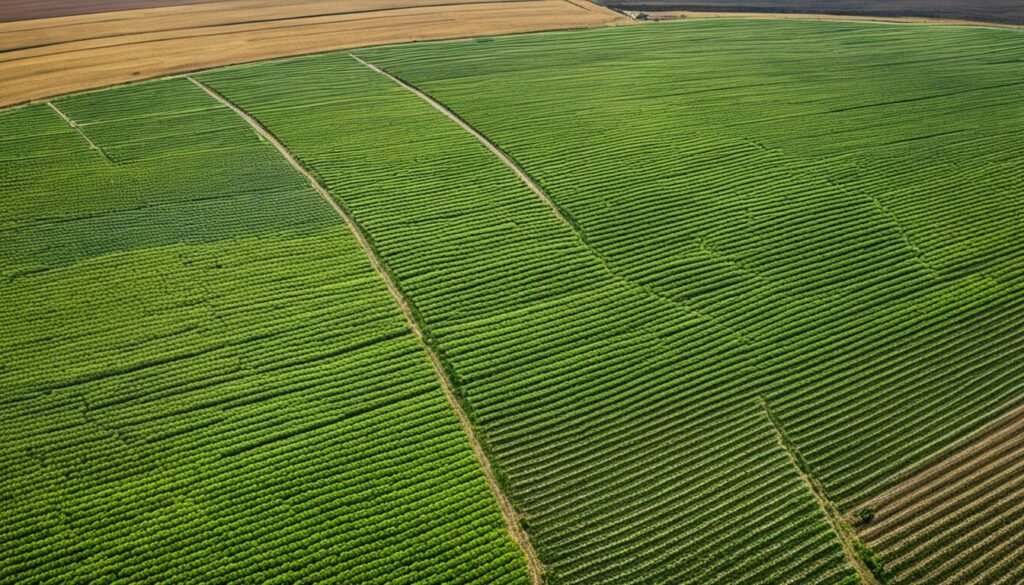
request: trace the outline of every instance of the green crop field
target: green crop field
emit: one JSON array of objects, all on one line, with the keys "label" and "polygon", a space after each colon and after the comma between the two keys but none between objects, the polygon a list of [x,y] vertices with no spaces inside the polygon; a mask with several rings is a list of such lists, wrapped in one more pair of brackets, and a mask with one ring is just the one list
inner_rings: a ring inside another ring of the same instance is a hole
[{"label": "green crop field", "polygon": [[[335,211],[248,121],[185,78],[149,82],[0,111],[0,416],[4,426],[0,449],[0,581],[530,582],[538,559],[547,583],[946,583],[959,574],[983,583],[1020,582],[1024,531],[1004,519],[1020,511],[1024,485],[1015,481],[968,510],[953,504],[982,479],[1012,476],[1020,441],[999,443],[975,462],[969,442],[1020,410],[1024,394],[1024,38],[1016,30],[792,21],[706,20],[361,49],[354,55],[396,77],[373,70],[344,52],[207,71],[194,78],[267,129],[344,209]],[[880,506],[876,528],[853,525],[875,501],[906,502],[934,518],[926,497],[897,497],[905,484],[927,492],[931,468],[954,451],[957,459],[944,481],[943,528],[928,529]],[[341,216],[346,213],[370,248],[363,249]],[[395,283],[391,295],[367,253]],[[478,444],[491,468],[473,457]]]},{"label": "green crop field", "polygon": [[484,582],[526,582],[525,566],[508,535],[474,458],[419,346],[353,237],[310,186],[239,118],[186,80],[169,80],[55,101],[104,153],[92,148],[46,104],[1,113],[3,218],[2,245],[2,396],[0,582],[291,582],[329,578],[350,582],[450,582],[456,574]]}]

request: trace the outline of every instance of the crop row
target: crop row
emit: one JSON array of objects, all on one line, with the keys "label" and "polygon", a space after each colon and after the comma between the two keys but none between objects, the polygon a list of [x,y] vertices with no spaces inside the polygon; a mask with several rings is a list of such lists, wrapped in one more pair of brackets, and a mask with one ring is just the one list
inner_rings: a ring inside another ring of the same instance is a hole
[{"label": "crop row", "polygon": [[0,490],[6,495],[0,525],[0,582],[328,581],[370,583],[527,583],[523,556],[511,540],[467,440],[444,397],[428,360],[359,246],[342,222],[275,150],[259,140],[246,123],[186,80],[177,79],[70,97],[54,102],[102,152],[98,152],[45,104],[0,112],[0,193],[9,205],[0,234],[0,329],[4,366],[0,370],[0,414],[5,428],[0,448]]},{"label": "crop row", "polygon": [[514,157],[578,225],[583,238],[623,277],[692,307],[739,334],[759,368],[745,384],[771,398],[784,427],[833,498],[845,508],[884,488],[894,474],[989,420],[1017,392],[1024,372],[1013,356],[1024,272],[1019,211],[1024,163],[1020,35],[975,29],[896,28],[832,23],[704,22],[499,39],[468,51],[455,42],[361,50],[360,55],[433,95]]},{"label": "crop row", "polygon": [[[513,156],[575,222],[584,241],[622,277],[690,307],[737,334],[746,362],[716,352],[719,368],[737,373],[736,394],[767,396],[788,436],[832,497],[844,510],[889,486],[899,470],[927,459],[957,437],[980,427],[1018,397],[1024,374],[1019,356],[1024,277],[1019,203],[1024,182],[1020,35],[968,29],[892,28],[851,24],[720,21],[503,39],[468,51],[453,43],[362,50],[360,55],[434,96]],[[964,524],[950,524],[938,540],[909,527],[882,546],[898,575],[923,557],[894,550],[921,542],[945,558],[971,559],[977,540]],[[1020,550],[1019,531],[1007,528],[985,542],[1003,552]],[[915,572],[905,582],[942,582],[960,562]],[[701,429],[725,446],[721,418]],[[732,393],[716,391],[711,399],[726,406]],[[557,454],[538,437],[529,447]],[[677,435],[665,433],[666,444],[677,444]],[[635,406],[617,415],[628,421]]]},{"label": "crop row", "polygon": [[769,422],[743,380],[752,372],[749,357],[735,333],[685,304],[659,295],[615,270],[468,133],[399,86],[342,54],[203,73],[201,79],[261,121],[316,173],[367,234],[445,360],[492,459],[504,477],[552,582],[767,582],[789,579],[797,566],[808,582],[836,582],[852,573],[824,517],[775,438]]},{"label": "crop row", "polygon": [[972,441],[913,476],[882,497],[870,503],[877,512],[874,520],[861,529],[861,534],[885,559],[896,583],[1009,582],[1019,578],[1019,563],[1012,560],[1019,555],[1023,524],[1021,519],[1024,460],[1024,442],[1019,435],[1020,413],[1010,412],[1002,425]]}]

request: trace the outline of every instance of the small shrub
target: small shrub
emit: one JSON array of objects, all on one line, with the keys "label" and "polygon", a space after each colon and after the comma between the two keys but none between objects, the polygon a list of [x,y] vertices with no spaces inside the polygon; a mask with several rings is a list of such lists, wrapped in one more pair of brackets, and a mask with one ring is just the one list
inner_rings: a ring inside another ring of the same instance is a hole
[{"label": "small shrub", "polygon": [[854,514],[856,526],[863,526],[871,523],[875,517],[875,512],[874,508],[870,506],[867,506],[856,511]]}]

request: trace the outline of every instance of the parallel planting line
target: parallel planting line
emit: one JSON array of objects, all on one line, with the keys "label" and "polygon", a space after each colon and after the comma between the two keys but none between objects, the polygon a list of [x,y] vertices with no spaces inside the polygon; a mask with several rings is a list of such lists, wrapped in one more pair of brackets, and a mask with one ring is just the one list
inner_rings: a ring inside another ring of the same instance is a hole
[{"label": "parallel planting line", "polygon": [[879,585],[878,580],[862,561],[858,553],[849,529],[835,507],[829,499],[822,486],[807,472],[806,467],[795,450],[789,443],[782,431],[780,426],[763,398],[757,398],[774,433],[777,443],[784,451],[803,482],[814,496],[821,510],[839,541],[850,565],[854,568],[865,585]]},{"label": "parallel planting line", "polygon": [[351,57],[368,68],[386,77],[416,95],[432,107],[449,118],[474,137],[508,167],[539,198],[550,208],[555,217],[579,235],[579,231],[574,224],[527,173],[503,151],[480,132],[454,112],[421,90],[377,66],[362,59],[354,54],[350,53]]},{"label": "parallel planting line", "polygon": [[493,469],[478,439],[467,415],[456,396],[453,384],[447,374],[438,355],[428,342],[417,322],[408,303],[383,265],[361,230],[350,216],[319,182],[271,132],[250,115],[213,89],[190,76],[186,75],[187,79],[228,108],[244,120],[264,139],[274,146],[278,151],[324,200],[345,223],[370,261],[404,316],[410,329],[417,338],[429,358],[449,404],[456,414],[460,424],[468,439],[473,452],[484,473],[485,478],[500,509],[508,531],[525,555],[531,580],[536,585],[543,583],[543,566],[527,535],[521,526],[519,517],[511,502],[498,483]]},{"label": "parallel planting line", "polygon": [[[552,200],[549,196],[527,173],[522,167],[488,138],[456,113],[423,91],[411,84],[373,64],[366,61],[350,52],[353,59],[370,69],[382,75],[411,92],[439,112],[447,117],[475,138],[493,154],[521,180],[542,202],[548,206],[555,218],[569,228],[580,244],[592,253],[612,276],[639,288],[651,295],[673,304],[683,306],[692,311],[703,315],[711,319],[707,314],[688,304],[660,293],[652,288],[623,276],[613,269],[608,259],[589,242],[575,220]],[[741,342],[746,343],[747,339],[743,333],[723,323],[719,323],[730,330]]]},{"label": "parallel planting line", "polygon": [[967,464],[980,453],[990,452],[1014,438],[1024,427],[1024,403],[1010,409],[969,436],[957,441],[933,456],[910,468],[904,472],[905,479],[901,482],[854,508],[873,507],[877,509],[884,508],[899,500],[916,497],[918,492],[927,492],[934,487],[934,483],[960,466]]}]

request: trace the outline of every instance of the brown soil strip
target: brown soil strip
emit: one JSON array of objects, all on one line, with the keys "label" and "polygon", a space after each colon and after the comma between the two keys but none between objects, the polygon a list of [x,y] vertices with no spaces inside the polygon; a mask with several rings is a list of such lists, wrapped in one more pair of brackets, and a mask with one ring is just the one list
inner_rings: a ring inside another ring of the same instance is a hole
[{"label": "brown soil strip", "polygon": [[237,0],[74,16],[0,24],[0,107],[63,94],[232,64],[367,46],[426,40],[452,39],[561,29],[596,27],[630,21],[625,16],[580,0],[424,0]]},{"label": "brown soil strip", "polygon": [[525,555],[531,580],[536,585],[543,583],[543,566],[527,535],[521,526],[520,519],[511,502],[498,483],[494,471],[470,422],[469,418],[458,399],[451,381],[438,355],[426,338],[407,301],[369,243],[362,230],[345,210],[319,182],[271,132],[250,115],[210,87],[191,77],[185,77],[243,119],[264,139],[274,146],[278,151],[342,219],[354,236],[403,314],[410,329],[418,339],[431,362],[449,405],[456,414],[460,424],[468,439],[474,454],[484,473],[485,478],[500,509],[508,531]]},{"label": "brown soil strip", "polygon": [[[1024,484],[1020,480],[1024,462],[1024,404],[1018,404],[979,430],[905,472],[901,482],[861,505],[875,508],[875,520],[859,529],[860,535],[874,546],[897,572],[896,576],[926,572],[925,580],[936,578],[957,564],[964,563],[957,573],[957,582],[991,582],[985,575],[966,579],[966,575],[991,563],[1001,555],[1021,555],[1017,528],[1007,530],[1008,525],[1019,526],[1020,501]],[[1004,505],[1014,505],[1013,509],[1003,510]],[[943,545],[930,552],[937,542]]]},{"label": "brown soil strip", "polygon": [[855,509],[871,506],[881,511],[899,500],[905,500],[917,492],[928,489],[943,476],[972,461],[1002,444],[1021,436],[1024,431],[1024,404],[1020,404],[1006,412],[977,432],[948,447],[938,454],[907,470],[904,474],[905,479],[898,484],[879,494]]},{"label": "brown soil strip", "polygon": [[990,457],[986,452],[981,465],[953,469],[933,485],[927,485],[927,490],[920,493],[910,493],[910,497],[900,500],[881,509],[875,521],[861,530],[862,537],[873,542],[884,542],[888,540],[898,540],[906,530],[926,526],[971,504],[975,498],[983,497],[988,490],[996,488],[1007,478],[1002,476],[1021,471],[1023,466],[1021,445],[1014,445]]},{"label": "brown soil strip", "polygon": [[855,569],[864,585],[879,585],[878,581],[868,568],[863,563],[854,545],[854,537],[852,531],[828,497],[824,489],[815,478],[805,471],[806,467],[795,450],[786,438],[778,422],[774,417],[764,399],[758,398],[760,404],[768,421],[772,428],[778,445],[783,449],[800,478],[815,498],[821,510],[840,543],[849,564]]},{"label": "brown soil strip", "polygon": [[657,21],[687,19],[735,18],[750,19],[846,21],[867,22],[891,24],[929,24],[986,27],[1013,29],[1024,29],[1023,25],[985,22],[973,20],[923,17],[841,15],[810,13],[735,12],[725,12],[674,10],[640,11],[624,10],[623,13],[635,18],[642,12],[650,21]]},{"label": "brown soil strip", "polygon": [[104,151],[89,138],[82,130],[78,124],[51,102],[47,101],[46,104],[85,140],[90,148],[95,150],[109,162],[111,162]]}]

